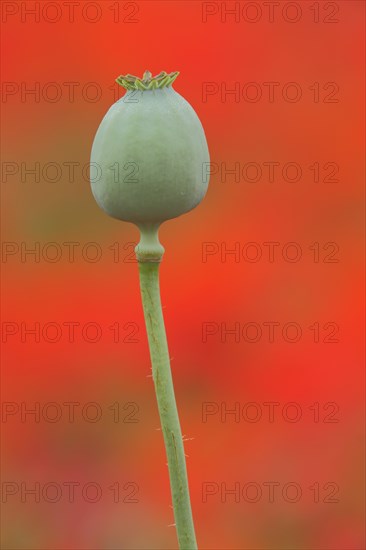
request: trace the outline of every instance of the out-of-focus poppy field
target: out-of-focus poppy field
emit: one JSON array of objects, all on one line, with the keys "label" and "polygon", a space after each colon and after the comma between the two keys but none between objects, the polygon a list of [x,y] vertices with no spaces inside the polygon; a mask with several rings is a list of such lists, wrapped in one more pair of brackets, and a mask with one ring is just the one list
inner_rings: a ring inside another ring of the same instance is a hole
[{"label": "out-of-focus poppy field", "polygon": [[159,237],[166,250],[160,271],[162,300],[178,407],[185,443],[191,498],[199,549],[220,550],[361,550],[364,546],[363,196],[364,112],[364,1],[311,2],[117,1],[2,2],[2,363],[2,545],[5,550],[127,550],[177,549],[166,458],[155,398],[134,250],[139,237],[137,227],[108,217],[97,207],[89,187],[89,158],[94,135],[106,111],[125,91],[114,82],[119,75],[181,71],[173,86],[196,110],[205,130],[212,162],[202,168],[202,177],[211,176],[207,197],[194,211],[162,225]]}]

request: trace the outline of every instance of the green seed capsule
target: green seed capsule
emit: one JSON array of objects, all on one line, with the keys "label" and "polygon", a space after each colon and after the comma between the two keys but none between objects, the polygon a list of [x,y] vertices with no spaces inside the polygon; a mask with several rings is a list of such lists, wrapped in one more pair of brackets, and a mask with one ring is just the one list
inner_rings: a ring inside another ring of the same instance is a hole
[{"label": "green seed capsule", "polygon": [[209,158],[208,148],[203,128],[195,112],[188,102],[172,88],[172,84],[179,73],[161,73],[154,78],[147,70],[142,79],[129,75],[119,77],[116,81],[127,89],[126,94],[111,107],[103,119],[97,131],[92,148],[91,159],[92,166],[97,166],[100,177],[91,184],[93,194],[99,206],[112,217],[137,224],[159,224],[191,210],[200,203],[207,191],[208,179],[204,176]]},{"label": "green seed capsule", "polygon": [[91,184],[94,197],[101,208],[112,217],[134,223],[139,227],[141,238],[135,249],[139,267],[141,294],[150,351],[152,371],[168,464],[174,515],[180,549],[197,550],[197,545],[190,501],[183,440],[175,398],[159,288],[159,267],[164,251],[158,237],[158,231],[161,223],[191,210],[201,201],[207,191],[208,181],[204,176],[209,160],[209,153],[203,128],[194,110],[185,99],[173,90],[172,84],[179,73],[161,73],[154,78],[147,70],[142,79],[129,75],[118,77],[117,82],[126,88],[127,93],[109,109],[101,123],[94,140],[91,156],[91,165],[97,165],[99,178]]}]

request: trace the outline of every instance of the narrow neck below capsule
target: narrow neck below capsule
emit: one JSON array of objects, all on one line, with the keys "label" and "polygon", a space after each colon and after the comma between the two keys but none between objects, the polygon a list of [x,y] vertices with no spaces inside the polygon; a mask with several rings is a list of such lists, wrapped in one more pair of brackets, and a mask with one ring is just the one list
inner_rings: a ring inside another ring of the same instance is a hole
[{"label": "narrow neck below capsule", "polygon": [[158,231],[160,226],[160,222],[156,224],[140,224],[138,225],[140,232],[140,240],[136,247],[135,246],[135,251],[138,262],[154,262],[159,263],[162,259],[162,257],[165,251],[164,247],[161,244],[158,237]]}]

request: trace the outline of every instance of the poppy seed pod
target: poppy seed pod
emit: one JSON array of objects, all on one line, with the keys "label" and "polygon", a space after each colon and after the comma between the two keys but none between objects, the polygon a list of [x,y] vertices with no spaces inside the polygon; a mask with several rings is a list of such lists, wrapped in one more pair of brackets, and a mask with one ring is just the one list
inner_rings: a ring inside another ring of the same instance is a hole
[{"label": "poppy seed pod", "polygon": [[100,177],[91,184],[93,194],[99,206],[109,215],[118,219],[134,223],[139,226],[146,224],[159,225],[163,222],[181,215],[197,206],[206,194],[209,178],[203,177],[204,169],[209,161],[209,154],[204,131],[200,121],[190,104],[172,88],[172,84],[179,73],[161,73],[154,77],[147,70],[142,79],[129,75],[118,77],[117,82],[128,90],[126,94],[109,108],[98,129],[92,147],[91,164],[98,167]]},{"label": "poppy seed pod", "polygon": [[159,266],[165,251],[158,238],[160,224],[191,210],[202,200],[207,190],[206,168],[209,161],[209,153],[203,128],[194,110],[185,99],[173,90],[172,85],[179,73],[161,73],[154,77],[147,70],[142,79],[129,75],[118,77],[117,82],[127,89],[126,94],[109,109],[98,129],[92,146],[91,165],[97,166],[98,178],[91,181],[92,191],[99,206],[112,217],[136,224],[140,232],[140,240],[135,249],[138,262],[142,303],[150,352],[152,372],[168,464],[175,522],[180,550],[198,550],[191,508],[183,439],[174,392],[169,353],[160,296],[159,277]]}]

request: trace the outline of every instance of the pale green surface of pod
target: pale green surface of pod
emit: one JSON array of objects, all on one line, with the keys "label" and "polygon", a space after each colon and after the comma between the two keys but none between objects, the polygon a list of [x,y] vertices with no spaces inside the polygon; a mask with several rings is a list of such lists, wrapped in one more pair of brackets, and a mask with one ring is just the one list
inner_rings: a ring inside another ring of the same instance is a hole
[{"label": "pale green surface of pod", "polygon": [[201,122],[190,104],[170,86],[159,89],[139,90],[127,90],[126,94],[111,107],[103,119],[97,131],[92,148],[91,157],[91,172],[95,177],[91,178],[92,192],[99,206],[110,216],[140,225],[146,223],[159,224],[189,211],[199,204],[205,195],[208,187],[207,167],[210,160],[205,134]]}]

